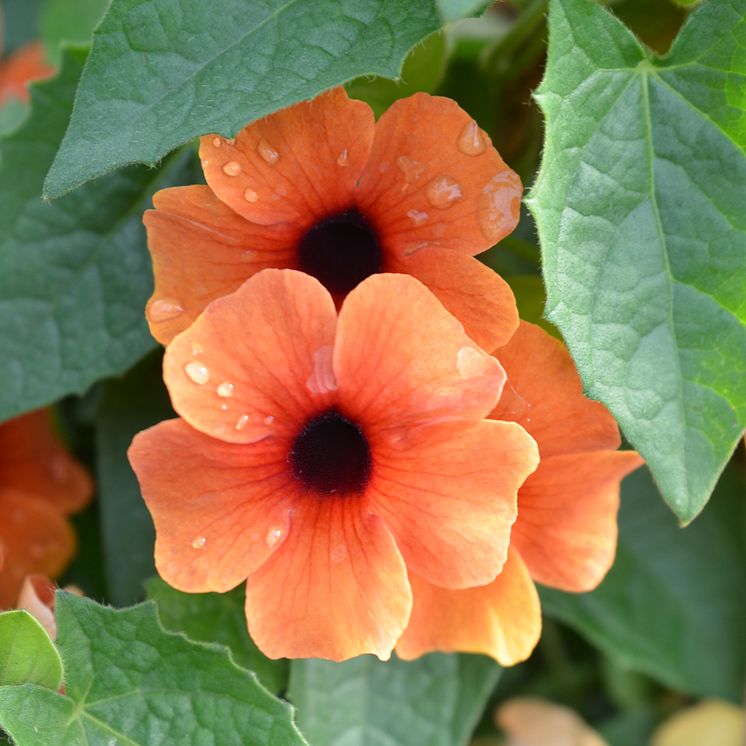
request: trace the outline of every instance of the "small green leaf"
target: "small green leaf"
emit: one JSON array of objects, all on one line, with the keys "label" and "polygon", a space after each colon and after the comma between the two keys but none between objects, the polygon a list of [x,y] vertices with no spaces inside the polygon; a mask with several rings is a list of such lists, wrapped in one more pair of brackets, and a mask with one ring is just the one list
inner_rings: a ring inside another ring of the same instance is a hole
[{"label": "small green leaf", "polygon": [[159,171],[131,167],[51,205],[41,199],[41,184],[67,124],[77,81],[87,54],[82,50],[68,50],[59,77],[32,88],[32,112],[19,129],[0,142],[0,381],[0,421],[56,400],[66,394],[84,391],[95,380],[126,370],[154,344],[144,319],[144,305],[152,289],[152,279],[141,215],[153,191],[174,182],[187,155],[174,155]]},{"label": "small green leaf", "polygon": [[104,540],[103,544],[108,595],[116,605],[127,605],[142,599],[144,592],[144,582],[155,574],[154,559],[155,533],[152,520],[142,497],[137,480],[127,458],[127,451],[136,433],[174,415],[162,378],[162,354],[154,352],[120,379],[105,382],[95,417],[96,427],[96,449],[100,521]]},{"label": "small green leaf", "polygon": [[22,609],[0,613],[0,686],[17,685],[28,683],[55,690],[59,688],[62,681],[62,661],[52,641],[40,623],[30,614]]},{"label": "small green leaf", "polygon": [[439,32],[430,36],[421,44],[415,47],[405,60],[400,79],[395,81],[386,78],[365,76],[358,78],[345,85],[350,96],[366,101],[373,109],[377,118],[395,101],[419,91],[432,92],[441,80],[445,70],[446,58],[446,42],[443,33]]},{"label": "small green leaf", "polygon": [[166,629],[184,634],[192,640],[203,642],[215,642],[227,646],[237,663],[241,666],[254,672],[265,687],[274,694],[286,690],[288,674],[288,660],[270,660],[261,653],[248,635],[244,606],[243,587],[225,594],[213,593],[191,594],[181,592],[172,588],[159,578],[153,578],[147,584],[147,596],[157,603],[160,621]]},{"label": "small green leaf", "polygon": [[493,661],[480,656],[432,654],[413,662],[404,662],[395,658],[385,663],[370,656],[359,657],[339,664],[317,660],[296,660],[291,662],[289,698],[296,705],[299,727],[313,746],[330,746],[338,744],[369,744],[399,746],[461,746],[467,742],[502,671]]},{"label": "small green leaf", "polygon": [[0,687],[0,726],[8,732],[18,746],[102,746],[110,744],[149,746],[156,744],[210,743],[225,746],[295,746],[305,743],[292,722],[292,709],[262,688],[251,673],[235,666],[224,647],[192,642],[183,636],[165,632],[157,621],[154,604],[148,603],[122,610],[114,610],[62,592],[57,597],[58,646],[65,662],[65,696],[37,686]]},{"label": "small green leaf", "polygon": [[746,666],[746,482],[736,469],[727,469],[710,504],[695,523],[684,529],[678,527],[674,518],[656,498],[656,488],[644,469],[631,475],[623,482],[620,518],[620,536],[616,561],[604,582],[593,593],[569,594],[542,588],[543,611],[571,625],[624,667],[645,673],[677,689],[697,695],[742,700]]},{"label": "small green leaf", "polygon": [[47,48],[48,55],[55,63],[59,63],[62,54],[60,46],[62,42],[83,45],[89,45],[94,27],[102,17],[108,5],[108,0],[76,0],[72,2],[68,0],[45,0],[42,7],[40,16],[41,36]]},{"label": "small green leaf", "polygon": [[546,75],[537,96],[548,122],[542,167],[529,203],[537,222],[543,253],[548,315],[565,337],[590,396],[605,403],[617,418],[629,440],[646,459],[666,501],[684,523],[700,512],[746,425],[746,260],[746,84],[746,0],[709,0],[691,15],[669,53],[661,59],[646,51],[620,22],[591,0],[551,0],[549,57]]},{"label": "small green leaf", "polygon": [[472,0],[441,0],[442,8],[433,0],[335,0],[251,2],[239,0],[113,0],[109,10],[95,33],[91,55],[80,84],[69,129],[47,177],[45,195],[54,198],[119,166],[139,162],[154,164],[171,150],[199,135],[214,131],[230,137],[249,122],[363,74],[375,74],[390,78],[398,77],[406,52],[449,20],[478,11],[485,3]]}]

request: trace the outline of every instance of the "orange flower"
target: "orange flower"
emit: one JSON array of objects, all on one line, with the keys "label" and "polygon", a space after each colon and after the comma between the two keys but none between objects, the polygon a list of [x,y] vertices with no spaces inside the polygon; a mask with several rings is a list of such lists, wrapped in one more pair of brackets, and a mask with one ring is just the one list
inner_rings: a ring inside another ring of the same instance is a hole
[{"label": "orange flower", "polygon": [[518,519],[512,531],[508,559],[502,572],[491,584],[465,590],[444,589],[430,579],[410,575],[414,598],[412,618],[397,647],[397,654],[408,660],[433,650],[487,653],[506,666],[526,659],[539,640],[541,625],[540,604],[533,581],[568,591],[579,592],[592,590],[603,578],[613,562],[616,546],[620,479],[644,463],[635,451],[616,451],[621,441],[616,423],[604,406],[583,396],[581,382],[571,358],[564,346],[538,327],[524,322],[509,343],[495,352],[509,379],[491,418],[519,422],[537,441],[541,458],[539,467],[526,481],[518,493]]},{"label": "orange flower", "polygon": [[54,68],[46,63],[44,59],[44,50],[41,43],[35,42],[25,46],[18,50],[6,60],[0,63],[0,104],[14,98],[25,102],[29,101],[28,83],[47,77],[54,73]]},{"label": "orange flower", "polygon": [[155,291],[146,310],[152,334],[164,344],[190,324],[211,300],[236,290],[250,276],[267,267],[300,269],[322,281],[339,305],[348,292],[369,275],[381,272],[412,274],[427,285],[449,311],[462,321],[469,335],[482,347],[489,350],[506,343],[519,323],[513,296],[504,280],[473,258],[508,234],[517,224],[522,190],[519,177],[505,165],[487,136],[453,100],[420,93],[394,103],[376,124],[369,105],[351,99],[339,88],[250,124],[233,141],[212,135],[202,138],[200,153],[208,185],[167,189],[155,194],[156,209],[145,214],[155,275]]},{"label": "orange flower", "polygon": [[0,513],[3,517],[0,527],[0,556],[3,562],[0,568],[0,608],[10,608],[16,603],[24,579],[29,573],[55,577],[65,568],[75,550],[75,536],[65,516],[81,508],[92,496],[92,483],[86,471],[69,454],[57,439],[52,429],[49,410],[39,410],[0,425]]},{"label": "orange flower", "polygon": [[316,279],[298,271],[268,269],[251,278],[235,293],[212,302],[188,330],[177,336],[165,350],[164,377],[180,419],[165,422],[137,435],[128,453],[156,527],[156,565],[164,580],[186,592],[227,591],[248,576],[246,611],[251,636],[267,656],[345,658],[370,652],[386,659],[407,622],[412,604],[407,571],[445,587],[458,588],[491,582],[505,561],[518,487],[538,464],[535,443],[518,424],[483,419],[496,404],[505,379],[501,366],[466,337],[462,326],[418,280],[403,275],[377,274],[350,291],[338,314],[332,297]]}]

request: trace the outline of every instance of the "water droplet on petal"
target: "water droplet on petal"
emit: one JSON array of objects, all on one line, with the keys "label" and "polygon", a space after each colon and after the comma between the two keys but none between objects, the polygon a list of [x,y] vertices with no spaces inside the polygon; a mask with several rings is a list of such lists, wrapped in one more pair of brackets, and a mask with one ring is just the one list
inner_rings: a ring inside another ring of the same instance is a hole
[{"label": "water droplet on petal", "polygon": [[284,533],[282,529],[278,527],[274,527],[269,529],[265,539],[267,546],[271,549],[275,547],[279,543],[282,538]]},{"label": "water droplet on petal", "polygon": [[414,224],[416,226],[421,225],[427,221],[428,217],[428,213],[414,209],[408,210],[407,215]]},{"label": "water droplet on petal", "polygon": [[333,562],[338,564],[346,560],[348,556],[348,552],[347,548],[344,544],[340,544],[335,547],[331,550],[330,557]]},{"label": "water droplet on petal", "polygon": [[269,415],[264,418],[264,423],[267,425],[271,425],[275,422],[275,417],[271,415]]},{"label": "water droplet on petal", "polygon": [[244,198],[247,202],[251,203],[255,203],[258,199],[258,195],[256,191],[248,187],[244,192]]},{"label": "water droplet on petal", "polygon": [[457,144],[460,151],[466,155],[472,156],[476,156],[485,152],[487,145],[484,135],[475,121],[471,120],[463,129],[460,134]]},{"label": "water droplet on petal", "polygon": [[334,349],[332,345],[328,345],[317,349],[314,353],[314,367],[311,375],[307,380],[306,385],[311,393],[318,394],[323,394],[328,393],[337,389],[337,381],[334,372],[332,362]]},{"label": "water droplet on petal", "polygon": [[272,166],[276,164],[280,157],[279,153],[262,137],[257,144],[257,150],[262,159],[269,165]]},{"label": "water droplet on petal", "polygon": [[224,165],[222,170],[226,175],[231,176],[236,176],[241,173],[242,169],[241,165],[236,161],[230,161]]},{"label": "water droplet on petal", "polygon": [[422,241],[409,244],[402,252],[404,256],[410,256],[423,249],[431,245],[426,241]]},{"label": "water droplet on petal", "polygon": [[520,177],[512,171],[508,170],[493,177],[483,188],[479,198],[477,218],[480,229],[484,237],[490,242],[495,243],[510,232],[516,224],[518,218],[522,188]]},{"label": "water droplet on petal", "polygon": [[225,398],[229,398],[233,396],[234,390],[234,384],[228,381],[224,381],[218,385],[216,389],[218,396]]},{"label": "water droplet on petal", "polygon": [[249,416],[246,414],[242,414],[238,419],[235,424],[235,430],[241,430],[248,424],[249,420]]},{"label": "water droplet on petal", "polygon": [[485,353],[482,352],[473,347],[463,347],[458,350],[457,355],[456,363],[458,371],[461,377],[465,379],[472,379],[482,376],[492,368],[494,364],[494,359]]},{"label": "water droplet on petal", "polygon": [[345,167],[349,165],[349,155],[348,150],[346,147],[340,154],[336,162],[341,167]]},{"label": "water droplet on petal", "polygon": [[49,463],[48,467],[50,475],[55,482],[62,483],[66,482],[70,476],[70,465],[67,459],[63,456],[59,456],[52,459]]},{"label": "water droplet on petal", "polygon": [[225,412],[226,411],[228,410],[228,406],[227,403],[222,403],[220,406],[221,411]]},{"label": "water droplet on petal", "polygon": [[423,173],[425,166],[418,161],[407,156],[399,156],[397,159],[397,165],[403,173],[405,184],[404,189],[406,189],[408,185],[417,181]]},{"label": "water droplet on petal", "polygon": [[459,183],[447,176],[439,176],[429,182],[425,190],[426,197],[432,206],[439,209],[445,209],[449,207],[456,201],[462,197],[461,187]]},{"label": "water droplet on petal", "polygon": [[222,146],[222,138],[216,136],[212,141],[212,145],[216,148],[218,148]]},{"label": "water droplet on petal", "polygon": [[201,385],[206,384],[210,379],[209,369],[202,363],[195,361],[191,361],[184,366],[185,373],[192,382]]},{"label": "water droplet on petal", "polygon": [[206,538],[203,536],[195,537],[191,543],[191,546],[195,549],[203,549],[206,543]]},{"label": "water droplet on petal", "polygon": [[180,303],[174,299],[166,298],[161,298],[153,301],[149,304],[146,311],[146,315],[149,321],[153,323],[160,323],[175,318],[181,314],[184,310]]},{"label": "water droplet on petal", "polygon": [[198,356],[204,353],[204,349],[202,345],[196,341],[192,342],[191,349],[193,356]]}]

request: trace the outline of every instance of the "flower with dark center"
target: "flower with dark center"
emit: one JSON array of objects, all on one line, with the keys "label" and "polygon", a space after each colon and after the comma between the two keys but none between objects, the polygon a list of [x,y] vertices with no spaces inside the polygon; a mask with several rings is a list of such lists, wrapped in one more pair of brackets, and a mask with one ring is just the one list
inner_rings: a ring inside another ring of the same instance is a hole
[{"label": "flower with dark center", "polygon": [[394,103],[376,124],[371,108],[338,88],[250,124],[233,139],[211,134],[202,138],[200,152],[207,185],[170,188],[157,193],[145,217],[156,285],[146,311],[152,334],[164,344],[189,325],[210,301],[236,290],[249,277],[267,267],[299,269],[319,279],[339,306],[349,292],[371,275],[384,272],[410,274],[428,286],[448,310],[463,323],[469,336],[486,350],[505,344],[519,322],[509,285],[474,258],[512,231],[518,220],[522,189],[520,179],[505,163],[475,121],[452,100],[420,93]]},{"label": "flower with dark center", "polygon": [[191,327],[168,344],[164,360],[164,377],[179,417],[137,435],[129,452],[156,529],[156,566],[167,583],[187,592],[228,591],[248,576],[246,615],[252,638],[269,657],[319,657],[339,660],[370,652],[387,659],[409,620],[412,600],[408,572],[446,589],[489,584],[501,570],[507,554],[518,488],[537,463],[536,444],[519,424],[484,420],[496,403],[506,378],[498,362],[475,345],[461,325],[418,280],[404,275],[375,274],[354,287],[337,311],[333,298],[317,279],[299,271],[269,269],[250,278],[237,292],[213,301]]}]

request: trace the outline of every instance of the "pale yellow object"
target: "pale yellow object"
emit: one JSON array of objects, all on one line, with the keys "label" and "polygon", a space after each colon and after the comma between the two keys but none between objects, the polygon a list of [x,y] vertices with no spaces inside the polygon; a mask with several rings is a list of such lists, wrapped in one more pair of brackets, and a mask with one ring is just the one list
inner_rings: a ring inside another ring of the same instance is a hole
[{"label": "pale yellow object", "polygon": [[660,726],[654,734],[651,746],[746,746],[746,710],[730,703],[714,700],[704,701],[673,716]]},{"label": "pale yellow object", "polygon": [[531,698],[517,698],[508,701],[499,708],[496,714],[496,721],[507,737],[506,746],[609,746],[606,742],[575,713],[570,709],[544,700]]}]

